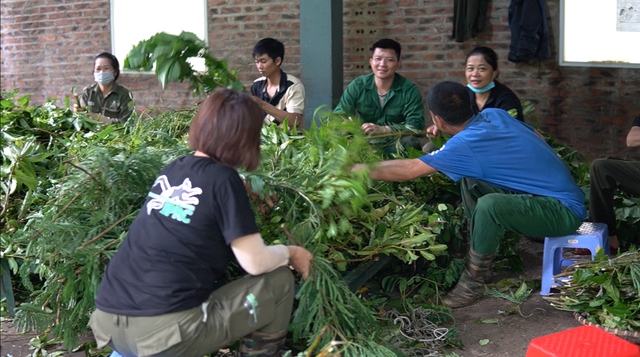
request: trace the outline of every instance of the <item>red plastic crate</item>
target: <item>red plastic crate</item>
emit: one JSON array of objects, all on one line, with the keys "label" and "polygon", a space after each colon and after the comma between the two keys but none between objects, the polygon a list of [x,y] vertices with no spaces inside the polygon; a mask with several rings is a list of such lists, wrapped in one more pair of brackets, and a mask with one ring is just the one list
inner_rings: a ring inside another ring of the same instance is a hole
[{"label": "red plastic crate", "polygon": [[527,351],[526,357],[640,357],[640,346],[634,344],[621,338],[606,332],[594,326],[582,326],[576,328],[536,338],[532,340]]}]

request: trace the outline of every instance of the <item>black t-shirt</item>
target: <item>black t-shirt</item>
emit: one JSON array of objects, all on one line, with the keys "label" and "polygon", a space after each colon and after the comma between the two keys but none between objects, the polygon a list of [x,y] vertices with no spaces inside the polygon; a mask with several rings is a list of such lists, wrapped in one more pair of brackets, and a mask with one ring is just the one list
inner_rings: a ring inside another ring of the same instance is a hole
[{"label": "black t-shirt", "polygon": [[152,316],[185,310],[196,307],[206,300],[213,291],[215,281],[222,276],[225,268],[234,256],[229,244],[237,238],[259,232],[246,190],[236,170],[227,166],[215,163],[211,159],[190,155],[178,159],[167,166],[156,180],[143,207],[131,226],[123,243],[108,265],[96,299],[96,305],[101,311],[130,316]]},{"label": "black t-shirt", "polygon": [[[487,100],[484,105],[483,110],[489,108],[495,108],[502,109],[506,111],[513,109],[517,109],[517,114],[516,118],[521,121],[524,121],[524,117],[521,102],[515,93],[505,85],[494,79],[495,87],[490,90],[489,98]],[[471,105],[474,115],[480,112],[476,102],[476,94],[471,90],[467,88],[471,101]]]},{"label": "black t-shirt", "polygon": [[636,126],[640,127],[640,115],[638,115],[634,120],[632,124],[632,126]]}]

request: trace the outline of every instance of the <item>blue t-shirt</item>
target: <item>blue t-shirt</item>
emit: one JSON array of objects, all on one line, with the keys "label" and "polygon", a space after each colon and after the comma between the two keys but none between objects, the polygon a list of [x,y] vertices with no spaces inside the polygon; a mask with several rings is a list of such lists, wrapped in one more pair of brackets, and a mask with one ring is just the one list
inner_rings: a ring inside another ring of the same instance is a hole
[{"label": "blue t-shirt", "polygon": [[554,150],[546,142],[536,135],[532,127],[515,119],[502,109],[486,109],[471,118],[463,130],[454,136],[440,149],[420,158],[424,163],[445,174],[455,181],[465,178],[477,179],[497,187],[517,193],[524,193],[555,198],[574,213],[579,218],[584,220],[587,214],[584,202],[584,192],[578,187],[564,163]]}]

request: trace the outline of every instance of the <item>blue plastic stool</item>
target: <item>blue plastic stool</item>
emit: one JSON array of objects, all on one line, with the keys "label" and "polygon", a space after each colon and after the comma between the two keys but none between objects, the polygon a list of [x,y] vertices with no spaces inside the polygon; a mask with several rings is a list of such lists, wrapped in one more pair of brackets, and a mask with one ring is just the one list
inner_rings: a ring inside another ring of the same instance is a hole
[{"label": "blue plastic stool", "polygon": [[575,233],[566,236],[556,237],[546,237],[545,240],[543,258],[541,295],[549,295],[552,286],[558,286],[554,282],[553,277],[561,272],[562,266],[568,266],[580,260],[563,259],[563,248],[585,248],[590,250],[592,254],[591,259],[593,260],[596,254],[599,249],[604,249],[605,254],[609,255],[610,251],[608,239],[608,228],[606,224],[600,223],[596,223],[584,222]]}]

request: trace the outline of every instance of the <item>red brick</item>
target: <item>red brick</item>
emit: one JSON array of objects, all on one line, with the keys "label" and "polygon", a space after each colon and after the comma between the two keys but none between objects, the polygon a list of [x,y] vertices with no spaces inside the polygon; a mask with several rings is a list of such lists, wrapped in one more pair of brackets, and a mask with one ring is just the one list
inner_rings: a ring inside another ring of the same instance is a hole
[{"label": "red brick", "polygon": [[264,29],[264,24],[262,23],[247,23],[243,25],[246,30],[260,30]]},{"label": "red brick", "polygon": [[51,42],[56,40],[56,38],[55,36],[47,35],[46,36],[42,36],[38,37],[38,41],[43,42]]},{"label": "red brick", "polygon": [[53,20],[57,19],[61,19],[67,17],[65,12],[57,12],[55,13],[50,13],[48,14],[48,18]]},{"label": "red brick", "polygon": [[222,7],[220,13],[223,14],[236,14],[241,13],[242,9],[243,8],[237,7]]},{"label": "red brick", "polygon": [[101,9],[97,9],[87,10],[85,9],[81,11],[81,16],[84,17],[106,17],[110,15],[107,13],[105,13],[105,11]]}]

